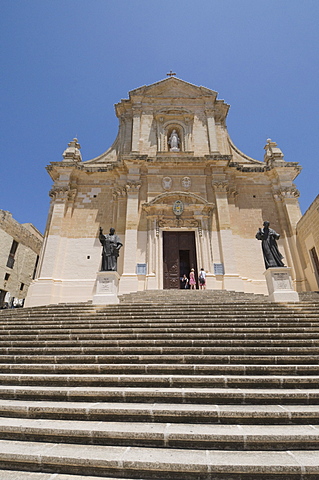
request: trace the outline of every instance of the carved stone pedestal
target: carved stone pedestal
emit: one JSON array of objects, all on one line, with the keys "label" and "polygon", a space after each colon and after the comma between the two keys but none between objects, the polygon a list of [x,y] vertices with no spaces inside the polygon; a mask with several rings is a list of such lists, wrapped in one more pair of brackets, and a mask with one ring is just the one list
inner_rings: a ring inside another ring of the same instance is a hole
[{"label": "carved stone pedestal", "polygon": [[97,305],[115,304],[119,303],[118,294],[118,288],[120,276],[116,271],[102,271],[97,273],[97,277],[95,283],[92,304]]},{"label": "carved stone pedestal", "polygon": [[287,267],[272,267],[267,269],[264,273],[266,279],[269,295],[269,300],[273,302],[299,302],[299,297],[298,293],[294,290],[291,277],[291,268]]}]

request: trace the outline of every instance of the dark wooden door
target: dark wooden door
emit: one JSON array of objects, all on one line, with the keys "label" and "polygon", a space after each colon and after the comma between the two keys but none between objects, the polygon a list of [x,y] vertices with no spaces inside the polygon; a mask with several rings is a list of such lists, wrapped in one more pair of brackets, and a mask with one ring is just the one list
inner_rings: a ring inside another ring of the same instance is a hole
[{"label": "dark wooden door", "polygon": [[163,232],[163,258],[164,280],[163,285],[164,289],[177,289],[181,288],[181,284],[180,279],[184,273],[188,276],[191,268],[195,268],[195,275],[197,275],[196,248],[195,245],[195,236],[194,232],[179,232],[175,231],[173,232]]}]

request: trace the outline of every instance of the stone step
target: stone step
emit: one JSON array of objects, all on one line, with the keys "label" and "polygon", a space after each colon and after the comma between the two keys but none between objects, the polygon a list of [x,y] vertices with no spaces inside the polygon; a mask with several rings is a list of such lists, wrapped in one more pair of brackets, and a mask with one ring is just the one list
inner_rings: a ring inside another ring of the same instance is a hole
[{"label": "stone step", "polygon": [[[37,355],[100,355],[104,354],[115,356],[125,355],[146,356],[156,355],[165,357],[165,355],[181,356],[196,355],[209,355],[213,356],[218,355],[283,355],[296,356],[319,355],[319,346],[314,347],[280,346],[249,346],[245,347],[237,346],[195,347],[176,347],[178,346],[167,347],[152,346],[146,347],[115,347],[95,346],[79,346],[73,347],[68,346],[64,347],[54,347],[50,346],[37,348]],[[23,356],[31,356],[35,354],[34,347],[2,347],[0,350],[0,356],[16,355]]]},{"label": "stone step", "polygon": [[78,401],[113,402],[128,402],[157,403],[208,404],[265,404],[269,403],[319,405],[319,388],[262,388],[255,384],[255,388],[241,387],[242,388],[196,387],[189,388],[173,387],[167,388],[163,387],[149,388],[145,387],[105,386],[72,386],[0,385],[0,398],[19,400],[25,399],[32,400]]},{"label": "stone step", "polygon": [[315,388],[319,386],[319,375],[254,375],[203,375],[153,374],[97,374],[93,375],[77,374],[72,372],[70,375],[64,374],[26,374],[16,374],[12,373],[0,374],[0,385],[15,385],[19,386],[28,385],[59,385],[63,386],[67,385],[72,386],[111,386],[137,387],[141,385],[149,387],[175,387],[182,388],[191,386],[196,387],[219,388],[248,388],[252,387],[259,388],[296,388],[300,389],[305,388]]},{"label": "stone step", "polygon": [[254,314],[258,315],[266,313],[270,315],[279,313],[288,314],[304,314],[305,312],[314,313],[318,310],[319,304],[291,304],[293,305],[275,303],[266,305],[250,303],[227,303],[191,302],[179,301],[175,300],[171,303],[161,300],[159,302],[147,303],[133,303],[103,306],[97,306],[89,311],[85,310],[72,311],[66,307],[63,308],[52,306],[42,310],[38,310],[35,308],[0,310],[0,318],[3,322],[7,319],[15,321],[19,318],[44,318],[48,316],[51,318],[65,318],[69,317],[71,321],[96,316],[102,318],[106,316],[112,317],[121,314],[138,314],[142,312],[150,315],[155,312],[160,312],[164,315],[174,313],[178,314],[181,310],[187,313],[207,312],[211,314],[221,313]]},{"label": "stone step", "polygon": [[[0,480],[123,480],[123,478],[107,477],[81,475],[72,475],[52,473],[48,473],[30,472],[15,470],[0,470]],[[126,480],[137,480],[135,479],[130,479],[126,477]],[[140,476],[138,480],[143,480]]]},{"label": "stone step", "polygon": [[[176,339],[166,335],[166,337],[156,336],[152,339],[148,337],[144,339],[139,336],[133,337],[134,341],[134,345],[141,346],[152,344],[153,345],[168,345],[195,346],[204,344],[207,345],[214,345],[216,341],[224,340],[229,341],[235,340],[236,341],[262,341],[272,343],[272,342],[301,341],[313,341],[316,343],[319,339],[319,334],[311,331],[290,333],[285,331],[276,333],[260,332],[234,333],[232,328],[230,332],[218,331],[217,329],[214,335],[197,334]],[[81,332],[75,333],[60,333],[48,335],[42,332],[41,334],[19,335],[4,334],[0,343],[3,347],[5,343],[16,343],[18,347],[22,342],[28,342],[33,345],[34,342],[43,342],[47,343],[72,341],[73,342],[79,342],[99,340],[104,342],[104,345],[113,346],[120,346],[118,345],[128,346],[132,344],[132,337],[126,338],[121,335],[117,336],[111,335],[105,332],[101,333],[85,333]]]},{"label": "stone step", "polygon": [[[168,346],[173,347],[197,347],[201,348],[230,346],[233,347],[268,347],[272,345],[275,347],[301,347],[306,349],[309,347],[319,347],[319,339],[269,339],[265,340],[259,339],[235,339],[231,338],[225,339],[214,339],[203,339],[202,341],[184,340],[160,339],[151,342],[152,346],[159,347],[164,347]],[[80,345],[93,347],[114,348],[127,348],[133,343],[128,340],[120,340],[111,342],[103,339],[74,338],[66,340],[47,340],[42,339],[30,341],[0,341],[0,349],[5,348],[42,348],[73,347],[75,341]],[[139,340],[134,343],[136,347],[149,347],[150,342],[146,340]]]},{"label": "stone step", "polygon": [[142,299],[163,297],[168,298],[185,298],[192,297],[216,299],[221,299],[223,300],[236,298],[248,301],[263,301],[267,300],[268,296],[261,294],[248,293],[222,290],[203,290],[195,289],[197,290],[183,289],[166,289],[164,290],[147,290],[120,295],[119,297],[122,302],[135,300],[139,301]]},{"label": "stone step", "polygon": [[69,420],[80,420],[134,422],[168,422],[173,423],[232,424],[236,422],[243,424],[315,424],[319,424],[319,405],[298,404],[294,405],[284,404],[251,405],[195,404],[190,403],[178,404],[161,403],[99,402],[48,401],[16,400],[10,400],[0,399],[0,417],[31,418]]},{"label": "stone step", "polygon": [[[142,325],[133,325],[130,327],[124,325],[115,327],[113,326],[95,326],[80,328],[62,328],[58,327],[47,329],[35,330],[17,329],[15,336],[14,331],[10,326],[1,336],[3,341],[16,338],[23,337],[27,340],[40,339],[60,339],[72,337],[75,341],[78,337],[90,338],[90,336],[103,339],[107,338],[112,339],[116,338],[121,339],[134,339],[129,335],[140,335],[135,339],[152,338],[167,338],[174,333],[180,338],[183,336],[187,339],[191,339],[193,334],[197,338],[213,338],[213,334],[220,336],[235,337],[238,333],[239,339],[247,334],[254,339],[262,335],[280,335],[283,339],[286,334],[292,336],[296,336],[304,334],[314,334],[314,339],[318,338],[319,328],[319,323],[311,322],[307,324],[281,324],[275,323],[271,325],[266,325],[245,323],[241,325],[221,323],[220,325],[215,325],[209,322],[206,326],[196,325],[190,326],[169,324],[165,325],[154,325],[150,324]],[[251,336],[255,333],[255,337]]]},{"label": "stone step", "polygon": [[319,425],[290,425],[288,430],[285,425],[240,425],[228,424],[224,425],[214,424],[183,424],[136,422],[116,422],[76,420],[40,419],[24,419],[22,427],[20,418],[0,418],[0,439],[5,440],[14,440],[68,443],[99,445],[155,447],[164,448],[170,447],[175,448],[209,449],[252,450],[297,450],[303,447],[312,450],[318,448],[319,442]]},{"label": "stone step", "polygon": [[208,311],[212,313],[217,312],[257,312],[273,314],[272,312],[300,313],[308,311],[313,312],[317,311],[319,303],[298,303],[290,304],[268,303],[264,305],[260,303],[246,302],[234,302],[230,303],[220,302],[207,302],[202,298],[198,298],[198,301],[187,301],[187,299],[178,299],[174,298],[172,302],[166,302],[164,297],[159,300],[148,303],[141,302],[93,307],[89,310],[78,309],[76,310],[65,307],[54,306],[54,305],[42,308],[38,307],[19,309],[12,309],[0,311],[0,318],[10,318],[14,320],[16,317],[29,318],[45,317],[47,315],[59,317],[67,317],[68,315],[75,319],[89,317],[93,315],[103,316],[104,315],[116,315],[120,312],[126,313],[135,312],[142,310],[146,313],[161,310],[163,313],[176,312],[182,308],[184,311],[195,312]]},{"label": "stone step", "polygon": [[314,310],[318,307],[318,303],[309,302],[307,303],[264,303],[249,301],[232,301],[234,300],[224,301],[223,299],[211,301],[211,298],[206,298],[201,295],[197,297],[192,296],[167,298],[163,296],[155,298],[150,298],[151,302],[145,303],[144,298],[140,301],[116,304],[117,305],[100,305],[92,306],[88,309],[78,308],[71,308],[68,306],[52,305],[41,307],[37,307],[18,309],[8,309],[4,312],[0,312],[0,316],[9,317],[27,316],[31,317],[39,315],[52,315],[89,316],[93,314],[100,314],[107,313],[136,311],[141,307],[145,312],[151,311],[155,308],[163,308],[163,311],[177,310],[179,306],[187,305],[187,308],[199,310],[204,309],[208,309],[212,311],[220,310],[230,310],[234,311],[247,310],[263,311],[272,312],[273,310],[280,311],[289,311],[293,312],[308,309]]},{"label": "stone step", "polygon": [[274,478],[283,479],[303,480],[311,477],[314,479],[319,476],[319,450],[307,451],[296,450],[292,451],[254,451],[253,455],[250,451],[216,450],[199,450],[191,449],[132,447],[68,444],[57,444],[40,442],[7,441],[3,439],[0,443],[0,467],[13,469],[17,468],[38,471],[51,471],[59,473],[108,476],[126,478],[139,478],[163,480],[204,480],[236,478],[240,480],[247,478],[259,480],[269,480]]},{"label": "stone step", "polygon": [[[191,375],[195,376],[202,375],[237,375],[250,376],[254,375],[265,376],[269,375],[286,376],[318,376],[319,381],[319,366],[317,363],[312,365],[298,365],[294,364],[290,365],[256,364],[252,365],[224,364],[206,364],[202,365],[194,364],[168,364],[164,363],[152,364],[145,364],[137,359],[135,364],[129,356],[127,363],[119,364],[92,363],[89,361],[86,363],[70,363],[67,359],[63,358],[63,363],[0,363],[0,374],[6,374],[10,373],[17,374],[64,374],[92,374],[96,375],[111,374],[137,374],[150,375],[154,374],[161,375]],[[83,356],[78,359],[83,361]],[[36,356],[35,361],[39,360]]]},{"label": "stone step", "polygon": [[296,304],[272,304],[249,299],[239,294],[215,296],[210,292],[147,292],[147,296],[134,296],[135,303],[96,307],[87,304],[50,306],[0,312],[0,460],[0,480],[4,468],[21,480],[20,472],[25,471],[24,475],[53,475],[53,480],[82,480],[86,478],[160,480],[306,480],[319,478],[319,304],[308,302]]},{"label": "stone step", "polygon": [[171,364],[188,365],[235,365],[239,364],[246,365],[317,365],[319,361],[319,355],[307,355],[306,351],[298,355],[263,355],[253,354],[247,355],[228,354],[222,355],[218,354],[212,355],[208,354],[198,355],[181,355],[177,354],[173,355],[165,354],[136,355],[130,354],[100,355],[96,354],[92,355],[88,354],[56,354],[58,355],[45,354],[45,348],[38,355],[33,351],[26,355],[6,355],[2,354],[0,357],[0,364],[12,363],[12,365],[21,364],[69,364],[72,369],[76,369],[75,365],[85,364],[109,365],[132,364],[151,365],[155,364],[168,365],[168,368]]},{"label": "stone step", "polygon": [[26,319],[23,323],[21,318],[18,325],[10,321],[1,323],[0,328],[5,335],[8,330],[28,333],[42,333],[78,330],[83,330],[89,332],[91,328],[98,329],[116,329],[119,331],[126,328],[177,328],[190,328],[229,327],[242,328],[246,326],[251,327],[263,328],[268,327],[281,327],[284,329],[291,327],[319,326],[319,319],[317,314],[297,315],[284,316],[280,314],[271,316],[241,315],[232,314],[222,315],[204,315],[200,318],[194,318],[172,314],[171,316],[165,315],[156,315],[156,311],[153,316],[149,316],[139,317],[135,315],[131,318],[127,317],[107,318],[102,319],[95,317],[87,320],[83,319],[71,323],[69,319],[64,322],[45,321],[40,319],[32,321],[32,325],[28,326],[30,319]]}]

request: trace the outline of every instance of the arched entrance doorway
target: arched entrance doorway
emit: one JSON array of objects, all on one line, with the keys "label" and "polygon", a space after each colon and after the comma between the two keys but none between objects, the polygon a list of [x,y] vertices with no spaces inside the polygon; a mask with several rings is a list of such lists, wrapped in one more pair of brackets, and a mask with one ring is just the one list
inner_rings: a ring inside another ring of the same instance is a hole
[{"label": "arched entrance doorway", "polygon": [[197,281],[197,270],[198,272],[196,256],[195,233],[194,231],[163,231],[163,289],[177,289],[181,288],[180,278],[185,274],[188,276],[191,268],[194,268]]}]

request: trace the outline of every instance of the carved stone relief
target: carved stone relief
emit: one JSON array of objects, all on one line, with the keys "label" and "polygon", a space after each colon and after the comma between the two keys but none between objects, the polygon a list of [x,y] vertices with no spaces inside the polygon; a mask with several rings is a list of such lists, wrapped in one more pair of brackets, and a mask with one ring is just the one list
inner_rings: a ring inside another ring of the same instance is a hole
[{"label": "carved stone relief", "polygon": [[184,189],[187,190],[191,187],[191,178],[189,177],[183,177],[181,181],[181,184]]},{"label": "carved stone relief", "polygon": [[172,178],[170,177],[163,177],[162,180],[162,185],[163,189],[167,191],[171,189],[172,183]]}]

